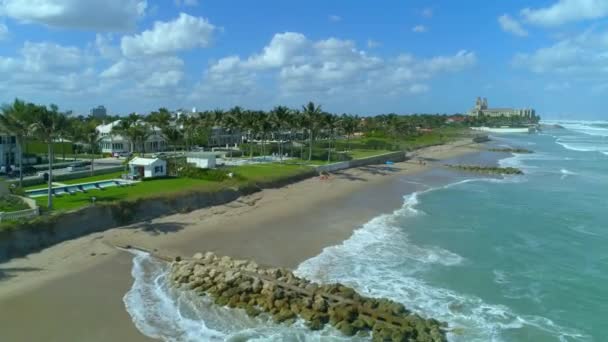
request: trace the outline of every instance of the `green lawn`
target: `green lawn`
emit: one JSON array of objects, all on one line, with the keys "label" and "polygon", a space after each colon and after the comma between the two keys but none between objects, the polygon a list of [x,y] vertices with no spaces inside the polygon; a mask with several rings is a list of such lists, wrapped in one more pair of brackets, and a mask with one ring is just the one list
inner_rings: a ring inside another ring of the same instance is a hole
[{"label": "green lawn", "polygon": [[375,156],[393,152],[395,152],[396,151],[382,150],[373,150],[357,149],[355,150],[349,151],[348,154],[354,159],[360,159]]},{"label": "green lawn", "polygon": [[118,171],[116,172],[89,177],[67,180],[63,181],[59,181],[59,183],[70,184],[75,184],[92,182],[111,179],[120,179],[124,171]]},{"label": "green lawn", "polygon": [[[64,195],[60,197],[54,197],[54,210],[69,210],[74,209],[88,205],[92,202],[91,198],[96,197],[96,203],[110,202],[124,200],[133,200],[141,198],[158,196],[185,191],[189,191],[204,190],[211,191],[220,189],[223,185],[220,183],[203,180],[190,179],[184,178],[166,178],[140,182],[132,186],[124,187],[112,187],[102,190],[90,190],[86,193],[77,193],[73,195]],[[35,197],[39,206],[43,209],[47,207],[47,196]]]},{"label": "green lawn", "polygon": [[310,170],[310,167],[301,165],[273,163],[267,164],[258,164],[238,166],[227,168],[230,170],[236,175],[244,178],[249,181],[257,182],[270,181],[274,181],[293,176]]},{"label": "green lawn", "polygon": [[[140,198],[153,197],[196,191],[214,191],[233,186],[246,184],[252,182],[275,181],[299,174],[310,170],[309,167],[296,165],[266,164],[250,165],[226,168],[226,172],[233,172],[237,178],[219,182],[198,179],[184,178],[166,178],[143,181],[127,187],[112,187],[101,190],[90,190],[86,193],[77,193],[73,195],[65,195],[58,197],[54,197],[54,210],[58,211],[75,209],[92,204],[92,197],[96,197],[96,203],[104,203],[125,200],[135,200]],[[75,183],[79,183],[104,179],[117,178],[115,173],[100,176],[84,178],[71,181]],[[39,206],[43,209],[47,207],[47,196],[35,197]]]}]

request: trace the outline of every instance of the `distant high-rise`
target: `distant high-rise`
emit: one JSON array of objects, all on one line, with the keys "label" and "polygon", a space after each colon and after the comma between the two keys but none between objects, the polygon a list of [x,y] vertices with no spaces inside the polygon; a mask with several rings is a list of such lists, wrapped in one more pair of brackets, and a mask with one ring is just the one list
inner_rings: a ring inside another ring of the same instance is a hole
[{"label": "distant high-rise", "polygon": [[90,114],[92,116],[96,118],[103,118],[107,116],[107,112],[106,108],[102,105],[99,106],[91,109]]}]

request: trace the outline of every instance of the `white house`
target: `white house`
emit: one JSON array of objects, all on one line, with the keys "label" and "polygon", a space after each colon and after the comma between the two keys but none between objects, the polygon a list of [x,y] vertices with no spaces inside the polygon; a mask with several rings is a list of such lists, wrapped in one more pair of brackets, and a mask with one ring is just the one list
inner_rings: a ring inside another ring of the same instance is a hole
[{"label": "white house", "polygon": [[161,133],[161,129],[157,127],[152,127],[151,133],[144,143],[144,147],[136,143],[132,144],[135,151],[131,150],[131,143],[127,137],[124,137],[118,134],[113,134],[112,131],[113,127],[119,124],[121,120],[117,120],[110,123],[97,126],[96,129],[99,133],[100,137],[99,145],[102,153],[112,153],[133,152],[142,151],[142,147],[144,152],[157,152],[166,150],[167,145],[165,140]]},{"label": "white house", "polygon": [[162,177],[167,175],[167,162],[164,160],[156,158],[146,158],[136,157],[129,162],[130,175],[136,176],[141,179],[146,178]]},{"label": "white house", "polygon": [[196,153],[186,153],[186,160],[188,164],[194,164],[195,167],[200,168],[215,168],[216,164],[216,157],[215,153],[203,152]]}]

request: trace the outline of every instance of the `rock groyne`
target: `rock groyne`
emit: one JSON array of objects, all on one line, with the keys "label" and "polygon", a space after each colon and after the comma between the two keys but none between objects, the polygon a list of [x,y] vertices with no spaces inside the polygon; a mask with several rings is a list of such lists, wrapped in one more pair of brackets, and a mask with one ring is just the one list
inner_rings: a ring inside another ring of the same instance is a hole
[{"label": "rock groyne", "polygon": [[445,167],[464,171],[481,173],[499,175],[521,175],[525,173],[521,170],[516,168],[510,167],[505,167],[507,168],[501,167],[484,166],[474,165],[460,165],[446,164]]},{"label": "rock groyne", "polygon": [[249,316],[268,315],[277,323],[290,324],[301,318],[311,330],[320,330],[328,323],[347,336],[359,335],[364,336],[371,334],[373,341],[446,341],[445,330],[447,325],[433,319],[426,319],[407,310],[402,304],[386,299],[369,298],[361,295],[351,288],[340,284],[320,285],[298,277],[286,269],[262,267],[252,261],[232,259],[226,256],[221,257],[209,252],[195,254],[192,259],[184,260],[176,257],[171,264],[171,280],[174,287],[212,297],[217,305],[243,309]]},{"label": "rock groyne", "polygon": [[506,153],[525,154],[532,154],[533,152],[532,150],[521,148],[491,148],[487,151],[494,152]]}]

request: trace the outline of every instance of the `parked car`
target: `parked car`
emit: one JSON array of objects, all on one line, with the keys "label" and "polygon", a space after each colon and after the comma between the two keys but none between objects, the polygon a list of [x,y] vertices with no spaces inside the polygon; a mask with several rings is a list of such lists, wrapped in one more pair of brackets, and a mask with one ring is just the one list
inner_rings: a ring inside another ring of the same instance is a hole
[{"label": "parked car", "polygon": [[130,152],[114,152],[112,157],[119,158],[121,157],[128,158],[132,156],[132,153]]}]

